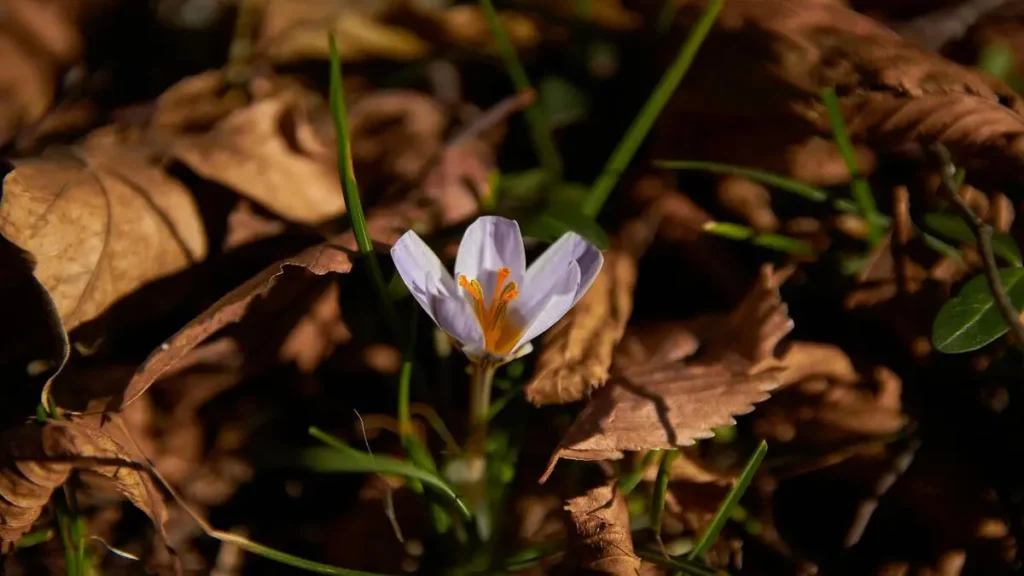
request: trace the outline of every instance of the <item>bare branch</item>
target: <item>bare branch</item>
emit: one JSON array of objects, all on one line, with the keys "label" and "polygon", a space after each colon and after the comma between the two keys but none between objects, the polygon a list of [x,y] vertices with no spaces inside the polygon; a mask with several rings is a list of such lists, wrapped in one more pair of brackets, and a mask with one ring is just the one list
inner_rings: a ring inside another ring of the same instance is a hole
[{"label": "bare branch", "polygon": [[939,142],[930,147],[940,161],[941,191],[953,204],[976,237],[983,262],[984,272],[998,308],[1008,325],[1013,338],[1019,347],[1024,348],[1024,327],[1016,310],[1002,286],[992,244],[993,229],[976,214],[971,209],[960,196],[954,177],[956,169],[948,149]]}]

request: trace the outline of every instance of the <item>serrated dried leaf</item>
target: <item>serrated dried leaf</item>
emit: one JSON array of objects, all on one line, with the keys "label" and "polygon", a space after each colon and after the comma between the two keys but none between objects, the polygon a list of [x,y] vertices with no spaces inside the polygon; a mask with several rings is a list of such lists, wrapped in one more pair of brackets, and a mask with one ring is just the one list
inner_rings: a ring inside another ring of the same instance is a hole
[{"label": "serrated dried leaf", "polygon": [[284,219],[303,224],[316,225],[345,213],[344,200],[332,157],[317,139],[306,115],[303,92],[291,91],[258,101],[247,107],[231,112],[205,134],[182,133],[167,139],[168,153],[185,164],[202,177],[221,183]]},{"label": "serrated dried leaf", "polygon": [[637,366],[675,362],[691,356],[699,350],[700,344],[696,322],[676,321],[658,321],[630,325],[614,352],[614,366],[620,369],[626,369]]},{"label": "serrated dried leaf", "polygon": [[570,553],[576,555],[579,566],[591,573],[621,576],[635,576],[639,573],[641,562],[634,552],[627,503],[618,489],[616,481],[612,480],[604,484],[592,488],[585,493],[567,500],[564,507],[569,517]]},{"label": "serrated dried leaf", "polygon": [[792,272],[794,268],[788,268],[777,271],[770,265],[765,265],[760,268],[755,284],[740,303],[727,317],[717,322],[705,322],[705,333],[700,335],[703,350],[701,356],[703,362],[737,362],[752,367],[775,357],[774,351],[778,344],[795,327],[788,313],[788,307],[781,299],[779,288]]},{"label": "serrated dried leaf", "polygon": [[55,489],[65,482],[73,469],[95,473],[110,480],[118,491],[148,516],[166,542],[164,526],[169,516],[160,491],[134,455],[134,449],[98,426],[98,422],[52,420],[44,424],[28,423],[7,433],[4,445],[7,450],[0,462],[0,547],[14,542],[28,531]]},{"label": "serrated dried leaf", "polygon": [[[677,118],[676,123],[663,123],[664,136],[660,140],[670,147],[677,123],[697,119],[695,137],[723,124],[731,129],[750,125],[753,119],[763,127],[747,137],[749,148],[763,147],[763,136],[775,139],[779,134],[791,144],[804,140],[810,133],[829,134],[831,129],[820,98],[823,90],[832,87],[839,95],[850,133],[873,144],[902,145],[923,140],[944,142],[960,160],[1020,168],[1024,108],[1019,97],[1003,83],[918,48],[875,20],[842,6],[810,0],[738,0],[726,4],[686,79],[686,90],[680,90],[663,116]],[[678,26],[689,27],[699,14],[700,5],[684,4]],[[756,50],[767,58],[750,59],[748,55]],[[763,96],[754,100],[746,96],[753,92]]]},{"label": "serrated dried leaf", "polygon": [[601,460],[622,458],[623,452],[651,449],[669,449],[693,444],[698,440],[713,436],[712,428],[735,424],[734,416],[745,414],[753,410],[755,404],[768,399],[770,391],[778,387],[781,369],[773,368],[754,374],[734,371],[722,365],[699,364],[690,366],[670,365],[634,369],[612,380],[597,392],[566,433],[552,456],[542,481],[546,479],[560,458],[579,460]]},{"label": "serrated dried leaf", "polygon": [[99,130],[69,157],[58,159],[41,158],[16,162],[16,169],[5,177],[0,212],[0,233],[35,257],[35,275],[49,292],[68,331],[101,314],[116,301],[146,283],[178,271],[206,257],[207,242],[201,216],[190,191],[151,162],[144,150],[125,142],[112,130]]}]

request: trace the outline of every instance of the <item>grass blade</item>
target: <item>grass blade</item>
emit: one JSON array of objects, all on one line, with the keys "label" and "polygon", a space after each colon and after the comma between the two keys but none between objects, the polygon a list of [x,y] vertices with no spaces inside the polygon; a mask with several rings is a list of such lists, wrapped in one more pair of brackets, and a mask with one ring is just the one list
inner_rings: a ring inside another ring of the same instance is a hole
[{"label": "grass blade", "polygon": [[882,233],[878,217],[879,213],[868,181],[860,172],[857,165],[855,151],[844,121],[836,94],[833,89],[826,89],[822,95],[833,134],[833,138],[843,157],[852,178],[851,189],[854,200],[857,202],[860,214],[864,217],[869,226],[868,238],[871,246],[876,245],[881,238]]},{"label": "grass blade", "polygon": [[724,3],[724,0],[711,0],[687,37],[674,61],[664,75],[614,151],[594,183],[582,206],[583,213],[591,217],[596,217],[659,115],[685,76],[704,40],[710,31]]},{"label": "grass blade", "polygon": [[437,489],[440,493],[449,498],[464,516],[470,517],[470,512],[453,488],[439,476],[411,462],[385,456],[372,456],[349,446],[336,437],[330,435],[315,427],[310,427],[309,433],[326,444],[329,448],[312,448],[305,451],[301,457],[302,463],[312,470],[323,472],[341,472],[389,474],[419,480],[425,485]]},{"label": "grass blade", "polygon": [[678,450],[671,450],[664,453],[660,463],[655,482],[651,506],[650,517],[651,527],[654,533],[655,539],[664,553],[664,546],[661,535],[661,526],[671,469],[672,464],[679,454]]},{"label": "grass blade", "polygon": [[620,475],[618,482],[620,491],[624,497],[628,496],[636,487],[642,479],[645,471],[654,461],[656,457],[660,454],[660,450],[651,450],[646,453],[638,466],[633,470],[625,474]]},{"label": "grass blade", "polygon": [[709,221],[704,224],[702,228],[706,233],[737,241],[748,241],[754,245],[798,256],[807,256],[813,253],[811,245],[804,240],[776,234],[760,234],[751,228],[737,223]]},{"label": "grass blade", "polygon": [[[530,105],[524,112],[532,141],[541,164],[548,173],[561,180],[562,161],[553,139],[546,112],[538,101]],[[498,51],[515,89],[520,92],[529,91],[536,93],[522,64],[498,17],[491,0],[480,0],[480,5],[495,37]]]},{"label": "grass blade", "polygon": [[827,191],[768,171],[727,164],[701,161],[657,160],[652,163],[656,167],[677,170],[699,170],[713,173],[739,176],[792,193],[814,202],[825,202],[831,194]]},{"label": "grass blade", "polygon": [[711,545],[717,538],[729,517],[733,509],[739,502],[764,458],[767,451],[767,444],[763,439],[748,461],[737,482],[718,509],[712,521],[702,535],[697,544],[687,557],[691,561],[703,558]]},{"label": "grass blade", "polygon": [[386,576],[381,574],[342,568],[309,560],[271,548],[247,539],[239,535],[227,532],[217,531],[211,535],[221,541],[233,544],[249,552],[278,562],[314,573],[344,576]]},{"label": "grass blade", "polygon": [[367,263],[372,280],[382,301],[387,322],[394,335],[399,335],[398,318],[385,281],[368,232],[358,187],[352,164],[352,158],[341,74],[341,67],[336,38],[333,33],[329,35],[330,55],[330,103],[337,144],[337,162],[339,174],[341,176],[344,199],[351,221],[354,234],[360,253]]}]

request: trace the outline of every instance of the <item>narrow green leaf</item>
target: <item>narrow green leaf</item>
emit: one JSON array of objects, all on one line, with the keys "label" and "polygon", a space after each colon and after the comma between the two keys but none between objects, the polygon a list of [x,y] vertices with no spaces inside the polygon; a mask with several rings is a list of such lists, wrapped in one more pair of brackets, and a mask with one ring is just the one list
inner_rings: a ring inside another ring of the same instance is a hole
[{"label": "narrow green leaf", "polygon": [[636,487],[642,479],[645,471],[660,454],[661,450],[649,450],[644,456],[638,466],[629,472],[621,475],[618,480],[619,489],[624,497],[628,496]]},{"label": "narrow green leaf", "polygon": [[822,95],[835,141],[852,177],[851,189],[854,199],[858,205],[860,214],[864,217],[869,226],[869,241],[872,246],[876,245],[881,239],[882,233],[879,221],[879,213],[869,184],[866,178],[861,174],[857,165],[856,154],[845,124],[836,94],[833,89],[825,89]]},{"label": "narrow green leaf", "polygon": [[665,451],[660,463],[654,485],[654,490],[652,496],[650,515],[651,528],[660,547],[664,550],[664,545],[661,536],[662,515],[663,516],[672,464],[679,454],[678,450]]},{"label": "narrow green leaf", "polygon": [[[553,138],[545,111],[539,103],[534,103],[524,111],[531,137],[540,162],[546,171],[557,179],[561,178],[562,162]],[[495,38],[499,54],[516,90],[521,92],[528,91],[536,92],[499,19],[491,0],[480,0],[480,5]]]},{"label": "narrow green leaf", "polygon": [[740,224],[725,222],[710,221],[703,225],[703,230],[707,233],[738,241],[748,241],[752,244],[762,247],[790,254],[805,256],[813,253],[811,245],[806,241],[790,237],[774,234],[759,234],[751,228]]},{"label": "narrow green leaf", "polygon": [[14,546],[18,549],[22,549],[29,548],[36,545],[50,541],[53,537],[54,533],[52,529],[43,529],[31,532],[21,537]]},{"label": "narrow green leaf", "polygon": [[[967,244],[976,245],[977,239],[973,232],[964,220],[957,215],[937,212],[925,214],[922,219],[924,224],[933,231],[941,236]],[[992,237],[993,252],[997,255],[1013,266],[1020,267],[1022,263],[1021,251],[1011,235],[1001,232],[993,232]]]},{"label": "narrow green leaf", "polygon": [[395,475],[418,480],[434,488],[451,500],[461,513],[468,518],[471,513],[452,487],[441,477],[422,468],[411,462],[384,456],[376,456],[354,449],[335,437],[311,426],[309,433],[329,446],[324,448],[311,448],[304,451],[299,459],[303,464],[314,471],[324,472],[373,473]]},{"label": "narrow green leaf", "polygon": [[721,530],[732,513],[733,508],[737,505],[751,482],[753,477],[764,458],[767,451],[767,444],[763,439],[748,461],[737,482],[727,495],[717,511],[712,521],[701,536],[697,544],[688,556],[689,560],[703,559],[709,548],[717,538]]},{"label": "narrow green leaf", "polygon": [[[933,324],[932,341],[937,351],[950,354],[966,352],[978,349],[1000,337],[1008,331],[1008,327],[996,304],[986,278],[982,275],[978,275],[967,282],[956,297],[950,299],[939,311]],[[999,274],[1001,285],[1017,312],[1024,308],[1024,268],[1000,269]]]},{"label": "narrow green leaf", "polygon": [[798,195],[813,202],[824,202],[830,197],[830,193],[825,190],[769,171],[733,165],[712,162],[676,160],[655,160],[652,164],[656,167],[677,170],[697,170],[720,174],[739,176]]},{"label": "narrow green leaf", "polygon": [[584,119],[589,111],[589,103],[587,95],[576,86],[564,78],[556,76],[549,76],[542,79],[539,84],[539,94],[541,103],[548,117],[551,127],[563,127],[571,125]]},{"label": "narrow green leaf", "polygon": [[410,324],[399,377],[397,414],[399,426],[399,433],[404,443],[407,437],[413,436],[409,410],[412,378],[414,366],[416,339],[416,327],[418,314],[413,313],[410,320]]},{"label": "narrow green leaf", "polygon": [[634,121],[618,144],[593,185],[582,209],[583,213],[591,217],[596,217],[605,203],[659,115],[685,76],[701,45],[711,29],[723,5],[724,0],[711,0],[685,40],[675,60],[663,76]]},{"label": "narrow green leaf", "polygon": [[331,33],[329,37],[330,55],[330,101],[337,145],[337,164],[342,183],[344,199],[360,254],[366,262],[369,269],[371,278],[383,303],[386,319],[393,334],[399,335],[398,320],[387,284],[385,281],[369,235],[356,179],[354,175],[342,80],[341,66],[335,34]]},{"label": "narrow green leaf", "polygon": [[309,560],[271,548],[267,546],[254,542],[236,534],[218,531],[211,535],[222,541],[231,543],[251,553],[291,566],[311,572],[341,576],[387,576],[382,574],[342,568]]}]

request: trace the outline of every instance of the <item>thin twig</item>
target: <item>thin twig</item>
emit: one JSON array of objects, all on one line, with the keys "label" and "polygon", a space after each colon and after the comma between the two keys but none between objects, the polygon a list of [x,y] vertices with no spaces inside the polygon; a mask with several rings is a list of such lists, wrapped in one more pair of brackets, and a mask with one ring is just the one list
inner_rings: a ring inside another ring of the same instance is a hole
[{"label": "thin twig", "polygon": [[983,262],[984,272],[998,308],[1009,327],[1011,333],[1018,346],[1024,349],[1024,327],[1013,304],[1001,284],[999,272],[992,245],[993,228],[976,215],[960,196],[954,177],[956,170],[949,151],[945,146],[937,143],[930,148],[940,161],[941,189],[957,210],[977,238]]},{"label": "thin twig", "polygon": [[894,459],[890,468],[877,479],[872,495],[860,501],[853,520],[844,539],[844,547],[848,549],[859,543],[871,519],[881,500],[896,482],[905,473],[912,463],[920,444],[917,439],[912,439],[908,446]]}]

